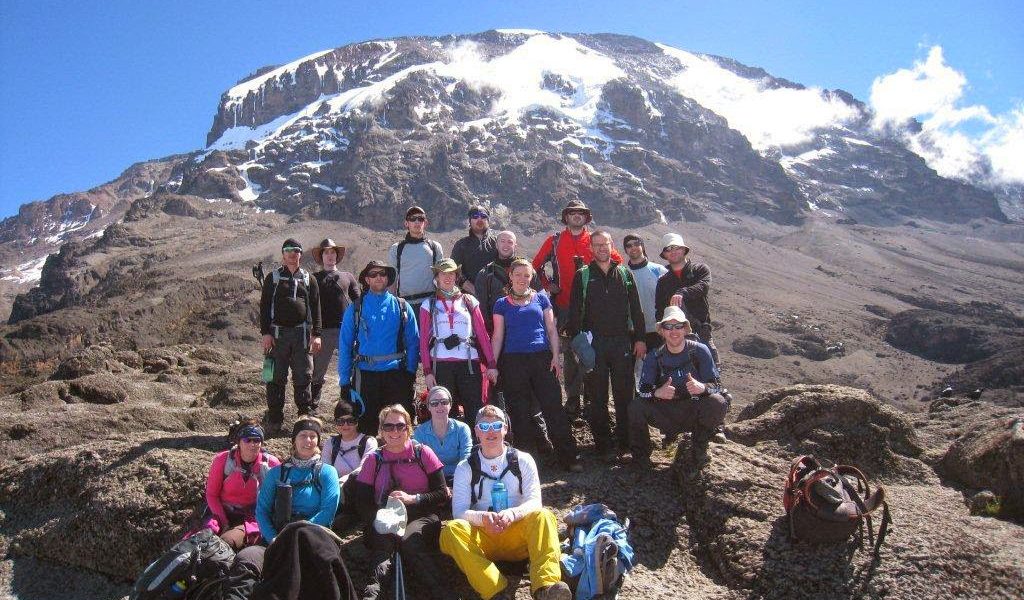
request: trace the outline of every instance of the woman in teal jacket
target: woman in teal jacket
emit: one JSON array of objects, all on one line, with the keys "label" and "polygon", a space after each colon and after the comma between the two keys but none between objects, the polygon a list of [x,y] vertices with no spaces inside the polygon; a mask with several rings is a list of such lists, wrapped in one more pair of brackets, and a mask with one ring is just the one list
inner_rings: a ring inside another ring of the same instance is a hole
[{"label": "woman in teal jacket", "polygon": [[263,538],[268,542],[272,542],[279,532],[274,523],[274,508],[279,486],[289,484],[292,491],[291,513],[286,522],[305,520],[330,528],[339,504],[340,494],[338,474],[334,467],[321,461],[320,450],[321,422],[313,417],[302,417],[294,424],[292,432],[292,456],[280,465],[270,469],[260,490],[257,500],[256,517]]}]

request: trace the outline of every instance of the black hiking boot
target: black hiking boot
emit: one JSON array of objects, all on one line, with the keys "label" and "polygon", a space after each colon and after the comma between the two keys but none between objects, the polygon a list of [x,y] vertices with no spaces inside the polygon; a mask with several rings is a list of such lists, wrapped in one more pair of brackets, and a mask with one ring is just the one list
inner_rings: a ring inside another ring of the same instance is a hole
[{"label": "black hiking boot", "polygon": [[387,580],[390,572],[392,563],[390,554],[382,552],[376,551],[371,554],[371,570],[369,580],[361,596],[361,600],[376,600],[384,598],[382,591],[382,587]]},{"label": "black hiking boot", "polygon": [[313,407],[313,414],[315,414],[315,408],[319,405],[321,397],[322,389],[325,384],[321,383],[319,384],[311,384],[311,407]]}]

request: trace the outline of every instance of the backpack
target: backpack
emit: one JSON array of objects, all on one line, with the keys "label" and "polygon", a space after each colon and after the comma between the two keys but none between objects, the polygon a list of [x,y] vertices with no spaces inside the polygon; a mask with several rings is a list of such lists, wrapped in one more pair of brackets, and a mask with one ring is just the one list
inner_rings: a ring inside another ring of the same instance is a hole
[{"label": "backpack", "polygon": [[[356,366],[359,361],[359,329],[362,323],[361,314],[362,304],[365,299],[361,297],[358,302],[353,303],[354,342],[353,347],[353,362],[352,375],[355,376]],[[407,301],[402,297],[395,295],[399,305],[399,314],[400,318],[396,341],[396,354],[405,353],[404,330],[408,319],[407,308]]]},{"label": "backpack", "polygon": [[[484,356],[477,337],[473,329],[472,316],[472,311],[480,306],[479,301],[471,295],[462,292],[455,301],[462,299],[463,304],[469,314],[469,337],[465,340],[468,346],[476,349],[478,354],[478,360],[482,360]],[[431,320],[431,336],[428,345],[431,351],[432,368],[436,368],[435,349],[437,341],[436,309],[437,299],[436,294],[430,297],[428,306],[428,310]],[[474,374],[471,361],[469,367],[470,374]],[[470,355],[467,349],[467,362]]]},{"label": "backpack", "polygon": [[[374,475],[372,481],[374,486],[382,468],[385,464],[389,465],[389,474],[394,473],[391,469],[391,465],[402,464],[417,464],[425,475],[429,475],[422,461],[422,444],[415,440],[411,440],[413,451],[413,457],[390,460],[386,460],[383,455],[383,448],[379,448],[374,452],[375,460],[375,466]],[[392,475],[391,482],[392,487],[397,484],[396,479]],[[384,497],[385,503],[388,494],[385,492]],[[379,506],[383,506],[382,502]]]},{"label": "backpack", "polygon": [[[872,494],[868,480],[858,468],[847,465],[837,465],[827,468],[812,456],[806,455],[794,460],[785,484],[782,500],[789,522],[791,540],[801,540],[813,543],[841,543],[863,527],[866,521],[869,542],[877,554],[892,521],[885,497],[885,489],[879,485]],[[875,542],[872,514],[879,506],[883,509],[881,525]]]},{"label": "backpack", "polygon": [[471,471],[471,480],[470,484],[471,492],[471,508],[477,501],[481,496],[483,491],[483,477],[495,481],[501,480],[507,473],[512,473],[519,482],[519,493],[523,495],[522,478],[522,473],[520,465],[518,451],[506,443],[506,467],[496,478],[483,472],[479,452],[480,448],[479,444],[472,447],[468,460]]},{"label": "backpack", "polygon": [[634,551],[628,539],[629,521],[620,522],[615,513],[602,503],[576,507],[562,519],[568,526],[568,538],[562,545],[561,567],[567,582],[573,588],[575,600],[589,600],[597,596],[610,600],[616,598],[625,576],[634,564]]},{"label": "backpack", "polygon": [[[701,362],[698,356],[694,349],[696,343],[703,343],[689,338],[684,341],[684,350],[687,356],[687,361],[680,366],[678,370],[685,370],[691,363],[693,367],[692,371],[699,374]],[[656,358],[657,370],[654,385],[658,386],[664,370],[663,363],[663,359],[666,351],[664,344],[654,350]],[[729,390],[721,386],[721,380],[715,380],[704,383],[709,384],[714,384],[719,386],[717,392],[724,397],[731,407],[733,397]]]},{"label": "backpack", "polygon": [[[403,239],[398,244],[396,254],[396,271],[395,294],[397,298],[400,288],[401,265],[403,249],[409,243],[407,239]],[[424,240],[422,243],[426,244],[430,247],[432,256],[432,263],[435,264],[438,262],[438,246],[434,245],[433,240],[426,239],[424,236]]]},{"label": "backpack", "polygon": [[229,545],[207,528],[194,535],[177,543],[161,556],[147,566],[136,581],[129,600],[157,600],[193,596],[199,584],[224,577],[232,563],[235,553]]},{"label": "backpack", "polygon": [[[272,323],[275,315],[276,295],[278,287],[282,279],[280,268],[272,270],[272,281],[274,285],[272,296],[270,311],[270,318]],[[298,273],[301,277],[303,283],[307,290],[306,300],[307,308],[307,313],[306,326],[309,326],[311,319],[311,313],[309,309],[309,301],[308,290],[310,282],[310,275],[305,269],[299,268]],[[297,294],[297,286],[295,290]]]},{"label": "backpack", "polygon": [[[579,271],[581,277],[582,291],[580,317],[580,324],[583,325],[586,314],[586,301],[590,276],[590,265],[582,267]],[[628,294],[629,290],[634,287],[634,282],[626,267],[620,264],[616,266],[616,270],[622,280]],[[631,315],[627,307],[627,322],[629,331],[633,331],[634,327]]]},{"label": "backpack", "polygon": [[[270,468],[269,461],[266,453],[261,451],[260,456],[259,468],[253,472],[261,486],[265,477]],[[237,451],[237,447],[233,447],[229,452],[223,470],[223,479],[225,480],[238,468],[235,459]]]},{"label": "backpack", "polygon": [[[331,459],[329,464],[334,465],[335,462],[340,452],[340,446],[341,438],[339,435],[331,436]],[[369,436],[363,434],[358,444],[355,448],[360,458],[365,454],[367,444]],[[353,449],[352,447],[345,452]]]}]

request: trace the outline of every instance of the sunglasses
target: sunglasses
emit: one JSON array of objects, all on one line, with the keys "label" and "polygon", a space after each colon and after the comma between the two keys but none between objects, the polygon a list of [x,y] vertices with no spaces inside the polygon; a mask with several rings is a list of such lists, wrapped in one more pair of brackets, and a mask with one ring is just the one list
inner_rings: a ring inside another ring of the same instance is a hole
[{"label": "sunglasses", "polygon": [[587,214],[588,213],[584,211],[574,210],[573,211],[569,211],[568,210],[567,215],[577,215],[586,216]]},{"label": "sunglasses", "polygon": [[244,443],[257,444],[261,444],[264,440],[261,438],[256,438],[244,437],[240,438],[240,442]]},{"label": "sunglasses", "polygon": [[632,242],[626,243],[624,247],[628,249],[629,248],[641,247],[643,245],[639,242],[634,241]]},{"label": "sunglasses", "polygon": [[424,222],[426,221],[426,217],[422,216],[413,216],[415,217],[408,218],[407,221],[410,222]]},{"label": "sunglasses", "polygon": [[371,271],[366,274],[366,277],[369,278],[385,277],[386,275],[386,271]]},{"label": "sunglasses", "polygon": [[442,405],[447,406],[451,404],[451,400],[435,400],[428,403],[431,408],[436,407]]},{"label": "sunglasses", "polygon": [[342,417],[335,420],[336,425],[353,425],[357,424],[357,419],[353,417]]},{"label": "sunglasses", "polygon": [[678,250],[682,250],[683,248],[682,246],[672,245],[664,248],[665,253],[666,252],[670,252]]},{"label": "sunglasses", "polygon": [[681,330],[689,327],[689,323],[674,323],[676,324],[667,323],[660,326],[666,330]]},{"label": "sunglasses", "polygon": [[477,422],[476,427],[482,432],[494,431],[496,432],[501,431],[504,425],[503,421],[496,421],[494,422]]},{"label": "sunglasses", "polygon": [[489,215],[485,213],[479,212],[475,212],[471,214],[470,213],[470,218],[475,219],[489,219]]},{"label": "sunglasses", "polygon": [[385,423],[381,424],[381,429],[386,432],[402,431],[407,429],[408,425],[404,423]]}]

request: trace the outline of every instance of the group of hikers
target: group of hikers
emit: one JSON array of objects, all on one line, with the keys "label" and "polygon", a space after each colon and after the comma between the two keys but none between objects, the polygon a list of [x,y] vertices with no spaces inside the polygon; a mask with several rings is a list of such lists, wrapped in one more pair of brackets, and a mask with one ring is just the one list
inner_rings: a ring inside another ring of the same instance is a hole
[{"label": "group of hikers", "polygon": [[[442,245],[426,235],[427,213],[415,205],[405,213],[406,236],[389,249],[388,262],[370,260],[356,276],[338,269],[346,248],[327,238],[311,250],[319,270],[311,274],[300,266],[304,247],[293,238],[283,242],[281,265],[263,279],[260,312],[263,351],[273,362],[264,417],[246,419],[235,429],[236,446],[214,457],[206,490],[209,528],[238,551],[236,560],[261,569],[264,550],[288,523],[305,520],[340,532],[361,525],[372,563],[363,599],[377,599],[396,558],[433,598],[459,598],[437,562],[439,551],[452,557],[481,598],[513,598],[514,590],[494,562],[528,560],[531,591],[539,600],[568,600],[573,594],[562,578],[555,514],[543,507],[536,454],[570,472],[581,472],[581,453],[571,428],[580,415],[589,423],[596,454],[606,461],[651,468],[651,424],[669,440],[689,431],[696,468],[708,464],[708,443],[720,437],[729,402],[721,387],[708,303],[710,270],[691,260],[682,236],[673,232],[662,237],[660,256],[668,266],[649,262],[643,238],[633,233],[624,237],[621,255],[607,230],[590,231],[591,210],[574,199],[561,212],[564,228],[546,239],[532,260],[520,256],[513,231],[492,232],[487,208],[475,205],[468,210],[469,230],[446,259]],[[290,370],[298,416],[291,428],[291,454],[283,462],[263,451],[264,440],[283,431],[285,388]],[[322,391],[335,350],[341,396],[333,407],[334,436],[320,419]],[[396,505],[406,513],[407,525],[396,534],[373,526],[383,508]],[[427,390],[420,400],[413,396],[417,370],[421,369]],[[610,388],[614,407],[614,432],[607,405]]]}]

